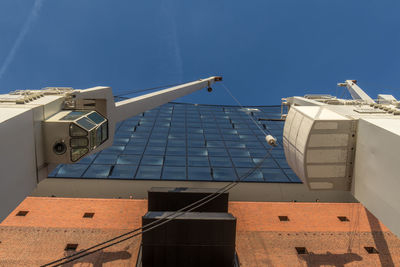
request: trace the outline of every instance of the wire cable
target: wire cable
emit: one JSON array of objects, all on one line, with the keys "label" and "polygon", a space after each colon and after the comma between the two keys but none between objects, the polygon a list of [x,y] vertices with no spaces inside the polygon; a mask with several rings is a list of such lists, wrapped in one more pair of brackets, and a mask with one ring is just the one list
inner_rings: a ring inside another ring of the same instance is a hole
[{"label": "wire cable", "polygon": [[[243,180],[249,176],[256,170],[261,167],[264,161],[269,157],[269,153],[266,153],[265,157],[258,164],[236,180],[229,183],[221,188],[216,192],[205,197],[193,203],[188,205],[181,209],[163,218],[161,218],[146,225],[106,241],[98,244],[86,249],[69,256],[64,257],[54,261],[41,266],[42,267],[53,265],[54,266],[60,266],[67,263],[71,262],[104,249],[120,243],[137,236],[147,232],[164,224],[176,218],[194,210],[202,206],[216,198],[222,194],[228,191],[237,185]],[[121,240],[119,240],[102,247],[101,246],[125,236],[130,234],[134,234]],[[268,152],[272,150],[273,147],[271,147]],[[97,249],[89,252],[96,247]],[[185,211],[188,207],[189,209]],[[141,232],[137,232],[141,230]]]},{"label": "wire cable", "polygon": [[[228,88],[224,83],[221,83],[222,85],[229,94],[236,102],[243,110],[244,108],[238,100],[236,99]],[[263,129],[261,127],[254,119],[254,118],[251,117],[253,116],[249,116],[251,115],[247,113],[247,114],[249,117],[265,136],[267,136],[267,135]]]}]

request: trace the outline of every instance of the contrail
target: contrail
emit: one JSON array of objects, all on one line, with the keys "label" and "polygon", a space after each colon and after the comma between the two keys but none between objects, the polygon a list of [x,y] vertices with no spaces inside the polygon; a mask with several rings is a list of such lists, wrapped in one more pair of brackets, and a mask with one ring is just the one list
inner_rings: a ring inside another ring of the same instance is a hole
[{"label": "contrail", "polygon": [[180,82],[182,82],[183,76],[183,63],[181,51],[178,36],[177,28],[177,24],[172,11],[173,8],[164,4],[162,9],[165,13],[166,17],[168,21],[167,26],[169,31],[167,32],[170,38],[169,42],[171,54],[175,61],[175,66],[177,74],[179,77]]},{"label": "contrail", "polygon": [[19,47],[24,39],[30,28],[33,23],[38,16],[43,2],[45,0],[35,0],[33,7],[29,15],[15,41],[9,53],[5,59],[5,60],[1,66],[0,71],[0,79],[2,79],[3,75],[4,75],[8,68],[8,67],[13,60]]}]

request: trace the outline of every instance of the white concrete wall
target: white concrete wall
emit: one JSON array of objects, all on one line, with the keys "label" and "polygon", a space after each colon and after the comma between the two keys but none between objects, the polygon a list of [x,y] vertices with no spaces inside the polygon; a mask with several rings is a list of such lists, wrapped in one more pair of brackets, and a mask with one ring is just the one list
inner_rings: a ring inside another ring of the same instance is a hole
[{"label": "white concrete wall", "polygon": [[1,112],[9,114],[8,118],[2,118],[0,125],[0,138],[2,139],[0,143],[0,221],[2,221],[11,211],[15,209],[20,202],[33,191],[37,184],[35,154],[35,143],[33,127],[34,127],[32,110],[28,109],[18,109],[14,108],[10,109],[3,108]]},{"label": "white concrete wall", "polygon": [[386,119],[360,119],[358,126],[353,188],[354,196],[395,234],[400,237],[400,136],[400,120]]},{"label": "white concrete wall", "polygon": [[[54,178],[49,178],[39,183],[38,188],[30,195],[35,196],[49,196],[53,195],[59,197],[105,198],[128,198],[132,196],[137,199],[142,199],[147,198],[147,191],[152,187],[185,187],[208,188],[220,188],[227,184],[223,182],[183,181],[155,181],[133,180],[99,179],[76,179]],[[356,201],[349,191],[311,191],[303,184],[277,183],[241,183],[230,191],[230,200],[237,201],[291,201],[295,200],[301,202],[314,202],[318,199],[322,202],[354,202]]]}]

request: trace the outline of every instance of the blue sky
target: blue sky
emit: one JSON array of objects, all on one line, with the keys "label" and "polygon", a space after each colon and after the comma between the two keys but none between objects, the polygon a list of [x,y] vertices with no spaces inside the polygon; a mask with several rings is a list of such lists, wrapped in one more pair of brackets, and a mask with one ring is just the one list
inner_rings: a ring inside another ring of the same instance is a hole
[{"label": "blue sky", "polygon": [[[213,75],[222,75],[227,86],[243,105],[279,104],[281,97],[314,93],[342,94],[344,88],[337,88],[335,83],[350,79],[357,79],[361,87],[374,98],[379,93],[392,94],[400,98],[400,1],[338,0],[262,0],[243,1],[229,0],[198,1],[176,0],[167,1],[91,0],[72,1],[68,0],[1,0],[0,5],[0,92],[7,92],[14,89],[37,88],[48,86],[70,86],[76,88],[85,88],[98,85],[111,86],[116,94],[124,91],[192,80]],[[221,86],[216,85],[213,93],[209,94],[204,90],[178,100],[193,103],[236,104]]]}]

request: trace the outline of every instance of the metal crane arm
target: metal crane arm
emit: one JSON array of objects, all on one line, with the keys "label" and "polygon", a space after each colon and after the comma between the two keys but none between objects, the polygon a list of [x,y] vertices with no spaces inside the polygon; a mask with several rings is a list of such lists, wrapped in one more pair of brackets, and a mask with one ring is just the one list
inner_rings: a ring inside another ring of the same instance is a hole
[{"label": "metal crane arm", "polygon": [[345,83],[339,83],[338,85],[343,87],[346,86],[353,99],[358,100],[362,100],[367,104],[373,104],[376,102],[370,97],[357,85],[355,80],[346,80]]},{"label": "metal crane arm", "polygon": [[221,77],[216,76],[192,82],[187,83],[170,88],[147,94],[133,98],[121,101],[115,103],[115,113],[114,118],[116,122],[122,121],[128,118],[139,114],[147,110],[151,109],[169,102],[189,94],[206,87],[210,87],[214,82],[223,80]]}]

